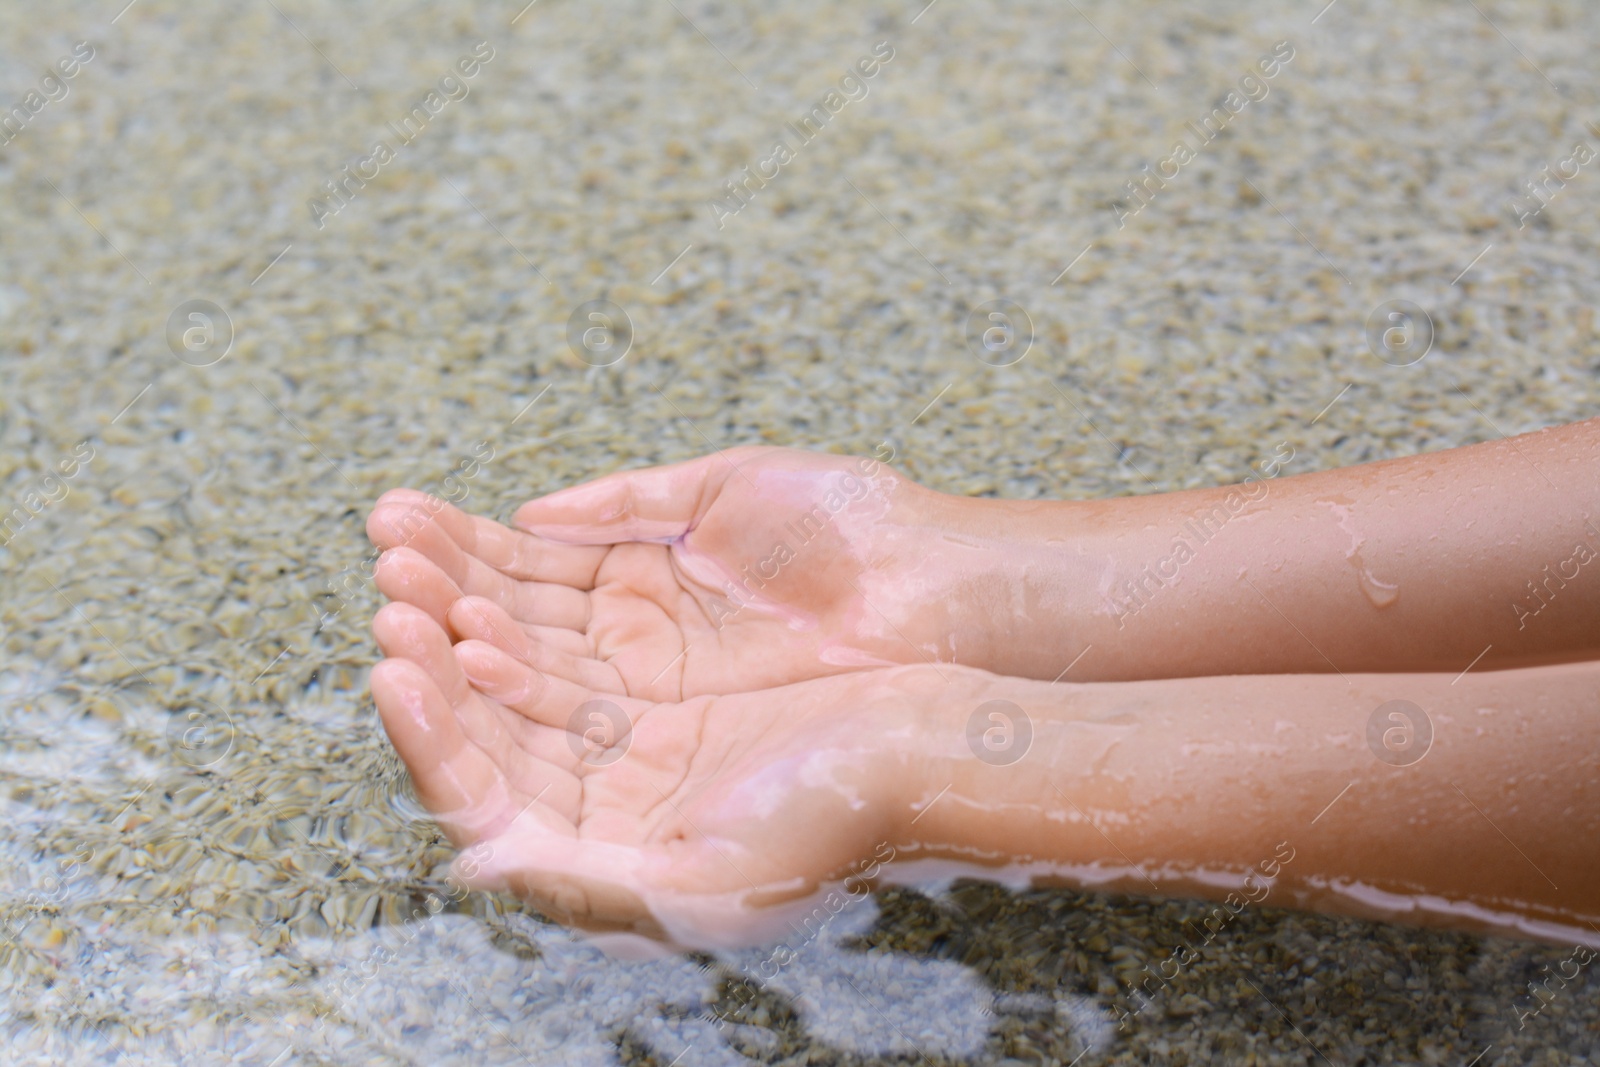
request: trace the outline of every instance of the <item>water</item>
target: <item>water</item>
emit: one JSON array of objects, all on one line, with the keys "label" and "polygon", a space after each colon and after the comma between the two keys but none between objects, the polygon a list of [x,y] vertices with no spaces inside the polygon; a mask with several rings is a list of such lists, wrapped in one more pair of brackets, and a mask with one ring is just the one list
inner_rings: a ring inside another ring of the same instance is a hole
[{"label": "water", "polygon": [[[1198,958],[1165,980],[1177,945],[1193,942],[1206,907],[961,882],[879,892],[776,944],[733,953],[619,961],[504,898],[454,897],[442,879],[447,858],[385,757],[356,675],[330,668],[282,706],[270,732],[235,727],[208,768],[171,760],[162,740],[175,717],[142,688],[88,692],[37,664],[25,673],[14,662],[0,678],[7,723],[6,915],[6,1062],[174,1062],[201,1049],[255,1063],[664,1063],[740,1064],[812,1049],[868,1062],[1120,1062],[1185,1054],[1205,1060],[1256,1050],[1268,1062],[1300,1062],[1311,1042],[1336,1062],[1360,1062],[1373,1027],[1381,1027],[1383,1061],[1481,1042],[1507,1050],[1581,1046],[1595,1009],[1578,984],[1536,998],[1524,987],[1571,956],[1564,950],[1250,908],[1204,944]],[[21,782],[56,783],[33,795]]]},{"label": "water", "polygon": [[[410,799],[364,691],[374,653],[362,518],[380,491],[401,484],[464,488],[463,507],[502,517],[528,496],[610,471],[757,441],[869,455],[889,441],[907,474],[951,493],[1089,497],[1231,482],[1286,440],[1297,472],[1464,443],[1592,415],[1594,177],[1587,168],[1522,231],[1504,214],[1506,192],[1592,134],[1506,40],[1577,101],[1595,99],[1596,11],[1577,3],[1486,8],[1504,39],[1469,5],[1307,6],[1016,5],[638,5],[418,3],[398,10],[291,3],[194,8],[146,1],[0,6],[0,106],[16,104],[82,39],[97,53],[0,153],[0,505],[30,514],[0,550],[0,1063],[737,1063],[1432,1063],[1577,1063],[1600,1058],[1592,969],[1557,947],[1249,908],[1174,976],[1151,983],[1204,906],[967,882],[883,891],[837,919],[756,989],[769,949],[718,957],[612,960],[504,897],[450,898],[447,848]],[[1182,126],[1280,38],[1295,42],[1295,61],[1123,229],[1108,205]],[[805,152],[719,229],[705,202],[880,39],[897,54]],[[481,39],[497,50],[470,88],[319,228],[306,203]],[[1404,296],[1432,315],[1433,353],[1415,363],[1373,357],[1362,332],[1372,308]],[[573,310],[603,297],[632,317],[626,358],[597,367],[567,343]],[[1033,343],[1020,361],[965,347],[969,314],[1000,298],[1028,309]],[[184,342],[196,299],[226,315]],[[495,458],[471,479],[460,465],[486,440]]]}]

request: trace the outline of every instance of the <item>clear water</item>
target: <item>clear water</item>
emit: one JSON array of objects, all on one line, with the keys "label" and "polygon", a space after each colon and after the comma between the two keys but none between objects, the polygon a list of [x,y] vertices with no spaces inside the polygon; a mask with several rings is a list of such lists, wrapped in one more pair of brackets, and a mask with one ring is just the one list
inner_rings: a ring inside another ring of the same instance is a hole
[{"label": "clear water", "polygon": [[[442,899],[450,853],[410,798],[365,693],[376,594],[363,576],[365,509],[390,485],[441,486],[480,440],[497,447],[462,503],[500,517],[526,497],[607,471],[754,441],[866,454],[890,440],[909,474],[949,492],[1034,497],[1144,492],[1237,480],[1286,440],[1296,472],[1507,435],[1594,414],[1597,178],[1586,166],[1521,229],[1507,202],[1594,132],[1596,10],[1578,3],[1222,4],[823,5],[492,3],[190,5],[0,3],[0,108],[20,101],[83,39],[96,54],[0,151],[0,512],[31,509],[0,555],[0,1063],[494,1064],[963,1063],[1561,1064],[1600,1061],[1600,1009],[1589,970],[1556,983],[1570,949],[1250,909],[1146,1005],[1129,992],[1141,968],[1167,957],[1201,906],[969,883],[885,891],[788,945],[722,957],[614,961],[506,898]],[[721,229],[705,204],[877,40],[893,40],[897,57],[833,127]],[[1278,39],[1294,41],[1297,57],[1224,135],[1121,226],[1109,202]],[[319,228],[306,203],[479,39],[498,50],[472,88]],[[625,360],[594,368],[567,344],[572,310],[599,297],[626,307],[638,335]],[[1028,309],[1035,343],[1018,363],[968,344],[972,309],[1000,298]],[[193,299],[225,309],[235,342],[217,362],[180,357],[167,325]],[[1404,298],[1431,314],[1432,354],[1411,363],[1411,336],[1366,335],[1374,308]],[[60,480],[80,442],[95,458]]]}]

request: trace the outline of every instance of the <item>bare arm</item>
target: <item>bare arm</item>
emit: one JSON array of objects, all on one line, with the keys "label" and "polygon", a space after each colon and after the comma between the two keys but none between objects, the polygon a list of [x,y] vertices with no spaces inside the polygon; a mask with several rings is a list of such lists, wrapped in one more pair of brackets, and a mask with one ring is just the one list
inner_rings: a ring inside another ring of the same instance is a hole
[{"label": "bare arm", "polygon": [[1000,673],[1050,679],[1082,653],[1072,680],[1109,680],[1245,673],[1420,671],[1460,672],[1482,654],[1477,671],[1600,656],[1600,418],[1505,440],[1342,469],[1251,481],[1243,485],[1110,500],[1050,503],[966,499],[935,494],[926,502],[929,579],[948,587],[951,573],[964,575],[959,645],[962,660]]},{"label": "bare arm", "polygon": [[[1236,908],[1256,902],[1600,945],[1600,808],[1600,662],[1466,675],[1401,674],[1232,677],[1070,685],[962,676],[954,689],[969,690],[937,728],[946,751],[912,787],[914,817],[902,855],[942,856],[999,865],[1035,863],[1081,884],[1213,898]],[[970,710],[997,698],[1020,708],[976,716],[985,732],[975,748],[961,741]]]}]

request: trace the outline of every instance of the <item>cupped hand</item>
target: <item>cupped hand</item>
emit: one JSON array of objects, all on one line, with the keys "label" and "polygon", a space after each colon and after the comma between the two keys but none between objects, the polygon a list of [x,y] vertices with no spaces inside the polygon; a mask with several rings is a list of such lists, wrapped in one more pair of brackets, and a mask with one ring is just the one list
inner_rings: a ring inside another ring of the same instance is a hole
[{"label": "cupped hand", "polygon": [[510,528],[409,489],[392,491],[380,500],[368,521],[369,537],[385,550],[375,577],[385,596],[418,606],[457,639],[492,640],[482,612],[463,607],[462,596],[494,603],[521,633],[538,641],[541,657],[566,663],[597,691],[655,701],[747,692],[862,668],[953,660],[953,606],[923,587],[930,535],[925,506],[931,494],[875,460],[748,446],[683,463],[614,474],[526,503]]},{"label": "cupped hand", "polygon": [[463,853],[456,868],[469,886],[512,891],[562,922],[594,930],[627,930],[685,947],[726,947],[760,940],[793,905],[898,838],[919,787],[907,740],[921,728],[926,700],[945,683],[926,667],[863,671],[755,692],[658,702],[584,684],[570,661],[541,660],[537,645],[491,602],[478,602],[458,610],[483,613],[494,642],[469,638],[455,644],[428,612],[407,603],[388,604],[373,621],[384,655],[370,681],[387,733],[410,771],[419,797]]}]

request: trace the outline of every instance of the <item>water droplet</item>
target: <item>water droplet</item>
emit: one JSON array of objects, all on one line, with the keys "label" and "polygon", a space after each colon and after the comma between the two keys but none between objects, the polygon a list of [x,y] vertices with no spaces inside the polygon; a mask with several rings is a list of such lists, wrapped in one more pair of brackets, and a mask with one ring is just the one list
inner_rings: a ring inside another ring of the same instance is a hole
[{"label": "water droplet", "polygon": [[1352,561],[1356,566],[1359,584],[1369,601],[1377,608],[1382,609],[1388,607],[1397,601],[1400,590],[1398,585],[1384,582],[1376,578],[1360,559],[1359,553],[1352,555]]},{"label": "water droplet", "polygon": [[1356,570],[1362,584],[1362,591],[1373,604],[1374,608],[1385,608],[1400,599],[1400,586],[1379,581],[1363,566]]}]

